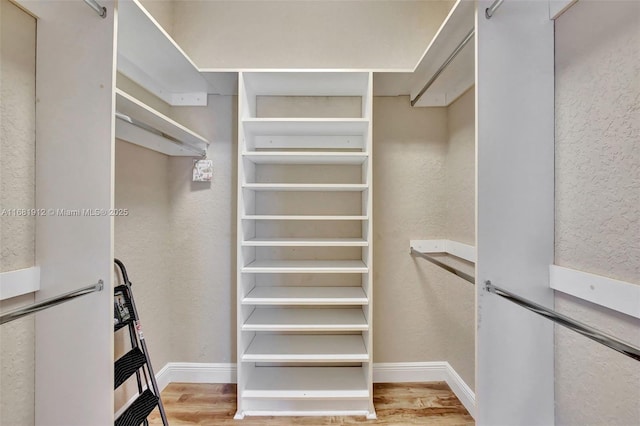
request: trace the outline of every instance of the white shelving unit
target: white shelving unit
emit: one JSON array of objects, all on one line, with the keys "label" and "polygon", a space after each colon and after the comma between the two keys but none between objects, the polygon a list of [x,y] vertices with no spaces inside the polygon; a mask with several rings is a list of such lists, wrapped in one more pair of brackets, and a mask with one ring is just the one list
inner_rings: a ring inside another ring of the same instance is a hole
[{"label": "white shelving unit", "polygon": [[[372,388],[372,220],[372,172],[371,168],[372,128],[372,74],[363,72],[243,72],[239,77],[238,255],[238,419],[248,415],[363,415],[375,419]],[[300,112],[300,117],[262,113],[261,98],[268,96],[329,97],[339,105],[341,97],[361,97],[361,109],[350,116],[314,117],[313,111]]]},{"label": "white shelving unit", "polygon": [[172,156],[200,156],[205,153],[209,143],[205,138],[168,117],[121,90],[116,87],[116,137],[123,140]]}]

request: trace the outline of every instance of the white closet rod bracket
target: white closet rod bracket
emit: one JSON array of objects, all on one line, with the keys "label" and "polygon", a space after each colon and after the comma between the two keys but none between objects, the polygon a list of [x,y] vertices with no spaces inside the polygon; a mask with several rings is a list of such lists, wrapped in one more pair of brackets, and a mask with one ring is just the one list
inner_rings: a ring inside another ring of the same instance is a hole
[{"label": "white closet rod bracket", "polygon": [[95,0],[84,0],[84,2],[96,12],[102,19],[106,18],[107,14],[107,8],[102,6]]},{"label": "white closet rod bracket", "polygon": [[485,9],[485,15],[486,19],[491,19],[491,18],[497,9],[501,6],[504,1],[505,0],[495,0],[491,5],[490,7]]}]

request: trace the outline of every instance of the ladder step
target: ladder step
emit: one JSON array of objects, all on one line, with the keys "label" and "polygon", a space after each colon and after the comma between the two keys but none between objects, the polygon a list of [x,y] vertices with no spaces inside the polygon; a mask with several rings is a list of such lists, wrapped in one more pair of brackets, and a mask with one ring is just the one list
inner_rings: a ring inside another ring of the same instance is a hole
[{"label": "ladder step", "polygon": [[148,416],[158,404],[158,399],[148,388],[139,396],[115,422],[113,426],[139,426]]},{"label": "ladder step", "polygon": [[146,358],[139,348],[134,348],[116,361],[114,368],[114,389],[116,389],[130,377],[146,363]]}]

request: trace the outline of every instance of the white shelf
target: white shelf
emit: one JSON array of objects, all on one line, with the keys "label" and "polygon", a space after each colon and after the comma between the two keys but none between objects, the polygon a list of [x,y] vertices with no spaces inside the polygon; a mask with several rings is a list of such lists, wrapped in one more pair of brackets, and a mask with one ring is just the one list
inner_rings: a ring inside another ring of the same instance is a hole
[{"label": "white shelf", "polygon": [[[210,144],[205,138],[157,111],[123,91],[115,88],[117,113],[132,119],[132,123],[125,119],[116,119],[116,137],[141,146],[170,155],[183,156],[191,156],[202,155]],[[143,127],[137,126],[136,122],[142,123]],[[170,138],[165,137],[167,134]]]},{"label": "white shelf", "polygon": [[363,368],[359,367],[257,367],[251,371],[248,382],[240,397],[246,398],[291,399],[368,399],[370,395]]},{"label": "white shelf", "polygon": [[362,118],[248,118],[242,120],[245,131],[254,135],[275,136],[316,136],[320,135],[331,136],[346,136],[350,135],[357,136],[362,136],[367,132],[370,120]]},{"label": "white shelf", "polygon": [[251,151],[243,153],[243,157],[251,161],[256,164],[301,164],[305,165],[312,164],[320,164],[325,165],[332,164],[355,165],[362,164],[368,158],[368,154],[364,152],[330,152],[322,151],[310,152],[282,151],[278,152],[270,151]]},{"label": "white shelf", "polygon": [[242,220],[300,220],[323,221],[327,220],[330,221],[338,220],[345,221],[359,221],[368,220],[368,216],[364,215],[246,215],[242,216]]},{"label": "white shelf", "polygon": [[256,308],[242,326],[242,331],[366,331],[369,327],[361,308],[316,309],[310,308],[288,308],[284,309],[272,308]]},{"label": "white shelf", "polygon": [[120,72],[163,100],[171,105],[206,105],[209,86],[207,82],[200,74],[196,66],[184,52],[137,0],[119,1],[118,8],[118,54],[117,67]]},{"label": "white shelf", "polygon": [[369,188],[367,184],[302,184],[280,183],[245,183],[242,188],[257,191],[291,191],[320,192],[361,192]]},{"label": "white shelf", "polygon": [[368,82],[369,76],[367,72],[319,72],[315,71],[299,72],[288,72],[243,72],[246,87],[252,96],[268,95],[273,96],[367,96]]},{"label": "white shelf", "polygon": [[242,273],[368,273],[368,267],[360,260],[256,260],[249,264],[241,268]]},{"label": "white shelf", "polygon": [[361,238],[255,238],[241,242],[242,246],[273,247],[328,247],[343,247],[364,246],[368,246],[368,241]]},{"label": "white shelf", "polygon": [[243,355],[242,360],[246,362],[368,362],[369,358],[362,335],[289,335],[261,334],[255,337]]},{"label": "white shelf", "polygon": [[[475,2],[466,0],[458,0],[425,51],[422,57],[412,72],[384,72],[375,74],[374,96],[387,96],[410,95],[413,100],[419,92],[475,25]],[[424,94],[416,105],[436,107],[449,105],[475,84],[475,53],[474,44],[471,40]]]},{"label": "white shelf", "polygon": [[247,296],[242,299],[242,305],[277,305],[281,306],[288,305],[366,305],[369,303],[366,295],[361,287],[273,287],[259,286],[251,290]]}]

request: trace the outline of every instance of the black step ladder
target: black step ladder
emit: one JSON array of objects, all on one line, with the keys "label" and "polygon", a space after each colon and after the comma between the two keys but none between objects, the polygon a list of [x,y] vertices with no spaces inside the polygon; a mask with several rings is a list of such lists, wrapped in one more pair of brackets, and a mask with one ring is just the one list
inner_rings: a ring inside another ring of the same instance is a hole
[{"label": "black step ladder", "polygon": [[[131,426],[148,425],[147,418],[157,405],[164,426],[169,426],[166,415],[160,396],[160,393],[151,363],[131,289],[131,285],[124,265],[119,259],[113,259],[121,272],[123,284],[114,288],[114,332],[126,327],[128,328],[131,342],[131,350],[116,361],[114,368],[114,391],[135,373],[137,379],[138,397],[115,421],[114,426]],[[143,386],[142,375],[144,377],[145,390]]]}]

